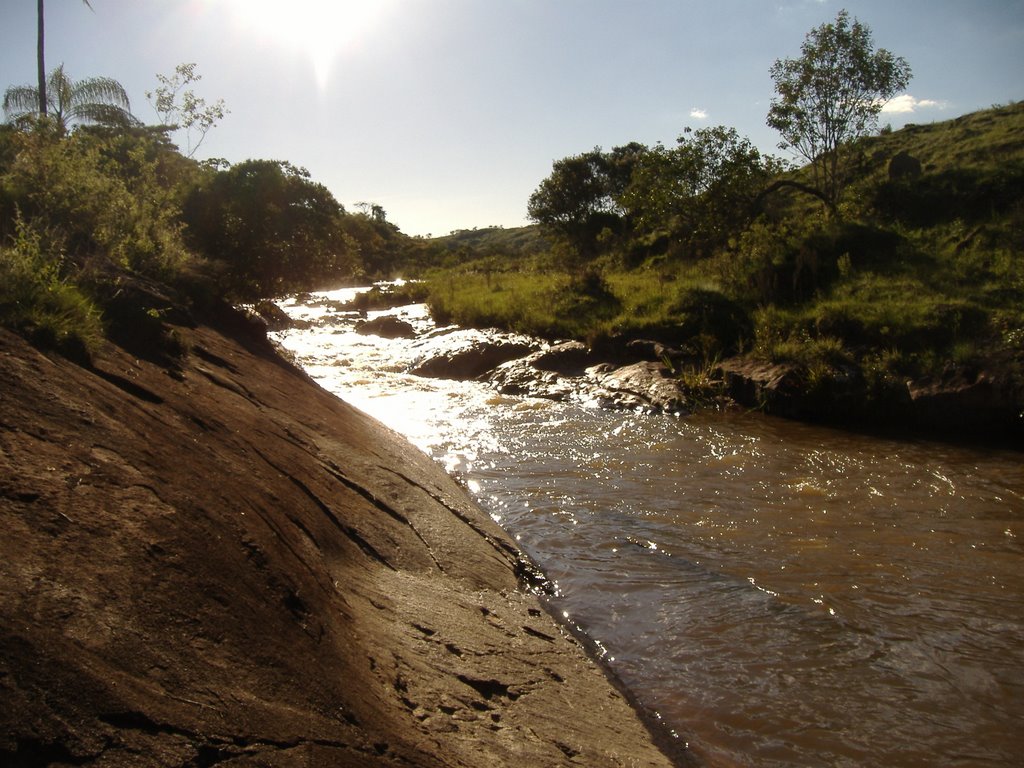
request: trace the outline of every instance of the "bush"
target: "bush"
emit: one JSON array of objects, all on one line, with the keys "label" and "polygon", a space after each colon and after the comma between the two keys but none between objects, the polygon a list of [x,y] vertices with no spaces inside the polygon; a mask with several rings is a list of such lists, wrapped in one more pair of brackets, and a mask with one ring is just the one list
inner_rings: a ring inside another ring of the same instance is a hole
[{"label": "bush", "polygon": [[103,329],[98,308],[80,289],[63,276],[61,261],[41,251],[41,237],[23,222],[19,221],[17,234],[10,247],[0,247],[0,323],[20,332],[42,347],[54,349],[79,362],[88,363],[103,338]]},{"label": "bush", "polygon": [[750,339],[753,334],[753,326],[749,315],[743,307],[717,290],[695,287],[689,287],[682,290],[668,308],[670,316],[677,318],[678,341],[696,347],[694,351],[706,356],[734,352],[745,339]]},{"label": "bush", "polygon": [[43,251],[62,255],[79,267],[94,255],[101,254],[122,268],[162,278],[173,276],[190,257],[181,239],[176,190],[163,176],[158,157],[161,151],[145,136],[120,135],[113,137],[78,130],[67,138],[54,137],[42,129],[12,137],[15,153],[3,172],[3,195],[8,208],[18,211],[40,236]]}]

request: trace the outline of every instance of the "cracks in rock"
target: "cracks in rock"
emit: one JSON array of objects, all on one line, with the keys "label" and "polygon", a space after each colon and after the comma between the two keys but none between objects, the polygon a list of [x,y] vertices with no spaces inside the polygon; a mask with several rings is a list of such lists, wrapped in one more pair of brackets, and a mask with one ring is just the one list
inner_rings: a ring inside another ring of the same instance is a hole
[{"label": "cracks in rock", "polygon": [[348,478],[333,462],[323,460],[322,465],[327,472],[347,488],[359,495],[369,502],[376,508],[404,525],[412,525],[406,517],[389,505],[377,498],[373,492]]},{"label": "cracks in rock", "polygon": [[[376,508],[395,520],[409,528],[420,541],[436,567],[440,572],[445,573],[446,569],[434,554],[433,549],[410,520],[392,507],[380,499],[368,489],[356,483],[344,475],[341,471],[333,462],[326,461],[321,463],[325,470],[347,488],[364,498]],[[412,484],[416,487],[422,486]]]},{"label": "cracks in rock", "polygon": [[216,365],[229,371],[236,374],[239,372],[237,367],[229,361],[222,357],[211,352],[201,345],[197,344],[192,347],[192,352],[202,359],[209,363]]},{"label": "cracks in rock", "polygon": [[204,366],[196,365],[194,369],[208,379],[212,383],[233,393],[241,397],[254,404],[261,405],[255,397],[252,392],[236,382],[230,381]]},{"label": "cracks in rock", "polygon": [[[268,751],[285,751],[311,746],[367,752],[356,745],[334,740],[318,738],[268,739],[255,736],[239,736],[225,737],[205,736],[197,732],[166,723],[157,722],[144,713],[137,711],[125,711],[99,715],[101,721],[118,729],[136,731],[149,736],[167,735],[180,737],[195,745],[196,753],[184,766],[205,768],[246,755]],[[101,755],[96,755],[71,764],[83,765],[96,759]],[[61,749],[67,750],[61,745],[56,745]]]},{"label": "cracks in rock", "polygon": [[549,596],[555,596],[559,594],[556,584],[546,577],[542,570],[523,552],[516,552],[514,572],[519,583],[529,591],[535,594],[541,594]]},{"label": "cracks in rock", "polygon": [[520,553],[515,547],[505,542],[495,540],[474,521],[467,515],[457,509],[449,503],[439,494],[412,479],[403,473],[387,467],[379,468],[396,476],[412,487],[418,488],[429,497],[448,511],[494,548],[497,552],[505,557],[512,564]]},{"label": "cracks in rock", "polygon": [[123,377],[94,367],[93,372],[101,378],[130,395],[149,403],[158,405],[164,403],[164,399],[150,390]]},{"label": "cracks in rock", "polygon": [[554,745],[564,754],[566,758],[571,760],[579,755],[580,751],[556,740]]},{"label": "cracks in rock", "polygon": [[[331,508],[301,480],[273,462],[253,445],[253,450],[270,466],[295,485],[308,499],[314,503],[335,527],[351,540],[369,557],[379,562],[392,571],[398,570],[389,560],[353,528],[345,524]],[[294,518],[290,517],[296,524],[302,526]]]},{"label": "cracks in rock", "polygon": [[529,559],[527,555],[509,542],[495,539],[465,513],[457,509],[440,495],[404,474],[387,467],[380,468],[395,475],[411,486],[418,488],[468,527],[485,541],[503,558],[510,564],[519,583],[527,590],[534,593],[554,596],[558,594],[557,586],[548,579],[539,567]]},{"label": "cracks in rock", "polygon": [[526,625],[525,624],[522,628],[525,633],[533,637],[552,643],[556,641],[555,637],[534,629]]}]

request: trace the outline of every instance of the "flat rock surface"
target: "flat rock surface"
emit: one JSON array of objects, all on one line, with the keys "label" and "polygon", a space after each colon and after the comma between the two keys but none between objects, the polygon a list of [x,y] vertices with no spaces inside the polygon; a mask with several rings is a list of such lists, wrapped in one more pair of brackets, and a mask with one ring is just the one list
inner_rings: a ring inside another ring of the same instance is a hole
[{"label": "flat rock surface", "polygon": [[437,465],[386,428],[328,394],[275,355],[260,334],[225,334],[203,325],[175,329],[190,352],[170,371],[110,346],[89,370],[39,351],[0,329],[0,519],[0,765],[230,766],[672,766],[630,704],[575,640],[545,612],[540,599],[519,584],[525,561],[512,541]]}]

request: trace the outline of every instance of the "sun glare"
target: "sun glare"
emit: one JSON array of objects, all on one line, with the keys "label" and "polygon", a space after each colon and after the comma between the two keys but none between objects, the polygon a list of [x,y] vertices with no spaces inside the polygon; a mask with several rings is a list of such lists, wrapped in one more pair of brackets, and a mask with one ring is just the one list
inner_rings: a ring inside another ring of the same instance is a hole
[{"label": "sun glare", "polygon": [[240,30],[287,49],[305,55],[312,67],[318,86],[322,89],[326,87],[335,61],[342,53],[360,45],[390,3],[383,0],[228,0],[234,22]]}]

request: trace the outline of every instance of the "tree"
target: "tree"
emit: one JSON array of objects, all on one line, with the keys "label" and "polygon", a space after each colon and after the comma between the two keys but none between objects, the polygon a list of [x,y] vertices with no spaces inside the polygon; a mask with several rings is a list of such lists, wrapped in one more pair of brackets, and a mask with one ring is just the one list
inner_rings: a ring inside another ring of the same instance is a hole
[{"label": "tree", "polygon": [[718,126],[692,131],[688,129],[678,138],[676,147],[668,149],[659,144],[644,155],[632,175],[631,182],[621,197],[622,203],[635,229],[640,233],[671,237],[682,250],[691,256],[708,255],[748,221],[752,213],[752,204],[769,180],[781,170],[781,162],[769,156],[763,156],[749,140],[741,137],[735,129]]},{"label": "tree", "polygon": [[235,297],[248,299],[279,295],[290,290],[310,288],[352,271],[354,267],[351,239],[346,236],[342,226],[343,209],[326,187],[310,180],[308,171],[286,162],[267,160],[249,160],[210,175],[208,182],[195,189],[186,201],[183,212],[191,243],[199,252],[225,265],[228,288]]},{"label": "tree", "polygon": [[[47,109],[52,115],[61,134],[66,133],[70,125],[77,123],[94,123],[103,125],[128,127],[141,124],[131,113],[128,95],[122,85],[112,78],[100,77],[88,78],[77,82],[69,79],[62,65],[51,72],[45,93]],[[4,111],[10,121],[16,123],[23,123],[36,117],[36,105],[40,97],[40,90],[32,85],[10,86],[5,93],[3,104]]]},{"label": "tree", "polygon": [[[38,82],[37,103],[40,116],[46,117],[48,105],[45,60],[45,45],[44,0],[37,0],[37,78]],[[84,4],[92,10],[89,0],[82,0]]]},{"label": "tree", "polygon": [[844,181],[844,150],[852,140],[868,134],[876,125],[878,116],[885,102],[904,89],[911,79],[911,70],[906,61],[884,49],[872,50],[871,30],[842,9],[834,22],[824,24],[810,31],[803,42],[801,58],[776,60],[770,71],[778,97],[772,100],[766,123],[779,132],[785,141],[779,147],[795,151],[811,164],[815,190],[831,212],[836,212]]},{"label": "tree", "polygon": [[[206,135],[228,112],[222,98],[212,104],[207,104],[206,100],[196,96],[189,86],[203,78],[195,73],[196,63],[178,64],[172,76],[156,75],[160,85],[154,92],[146,92],[146,97],[157,113],[162,123],[169,131],[184,130],[186,135],[186,157],[192,157],[204,140]],[[198,137],[193,144],[193,136]]]},{"label": "tree", "polygon": [[597,254],[598,238],[605,229],[618,230],[623,226],[623,212],[619,198],[628,183],[638,159],[647,149],[641,145],[633,143],[604,154],[599,147],[589,152],[561,159],[553,163],[552,172],[531,196],[528,203],[528,215],[549,234],[562,239],[574,250],[576,258],[582,262],[590,260]]}]

